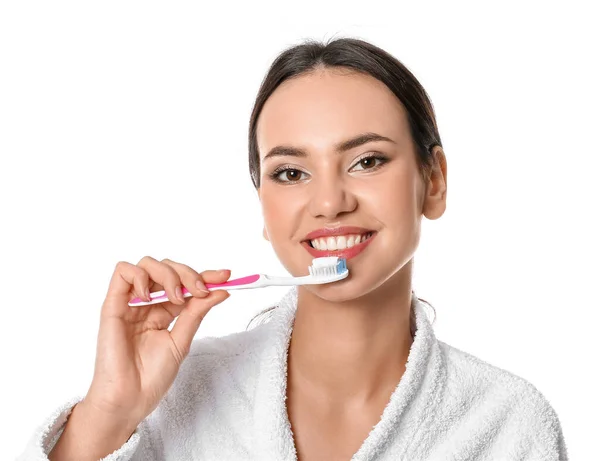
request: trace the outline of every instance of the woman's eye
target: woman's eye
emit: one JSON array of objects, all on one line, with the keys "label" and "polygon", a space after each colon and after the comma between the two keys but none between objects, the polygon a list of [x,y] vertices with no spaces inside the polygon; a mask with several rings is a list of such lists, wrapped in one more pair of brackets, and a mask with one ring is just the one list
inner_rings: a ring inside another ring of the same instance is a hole
[{"label": "woman's eye", "polygon": [[301,179],[301,175],[306,173],[299,170],[290,168],[286,168],[286,169],[274,172],[272,175],[273,179],[278,182],[295,182]]},{"label": "woman's eye", "polygon": [[[387,161],[387,158],[380,156],[375,155],[371,156],[365,157],[355,164],[355,166],[361,166],[363,170],[368,170],[373,169],[379,166]],[[380,163],[375,162],[379,161]]]}]

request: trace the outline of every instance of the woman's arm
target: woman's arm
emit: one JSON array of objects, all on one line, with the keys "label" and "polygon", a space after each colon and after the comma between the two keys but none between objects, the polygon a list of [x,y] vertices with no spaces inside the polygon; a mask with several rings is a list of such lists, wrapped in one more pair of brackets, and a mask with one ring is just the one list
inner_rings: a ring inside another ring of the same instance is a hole
[{"label": "woman's arm", "polygon": [[58,408],[31,437],[24,451],[16,461],[65,461],[69,460],[118,461],[157,461],[165,459],[161,435],[154,420],[154,412],[133,429],[99,418],[97,413],[89,413],[81,397],[77,397]]},{"label": "woman's arm", "polygon": [[86,401],[84,400],[76,404],[68,418],[62,434],[48,456],[49,461],[65,461],[69,460],[96,461],[105,457],[122,447],[130,438],[137,426],[132,427],[124,421],[116,421],[110,418],[102,416],[102,414],[86,406]]}]

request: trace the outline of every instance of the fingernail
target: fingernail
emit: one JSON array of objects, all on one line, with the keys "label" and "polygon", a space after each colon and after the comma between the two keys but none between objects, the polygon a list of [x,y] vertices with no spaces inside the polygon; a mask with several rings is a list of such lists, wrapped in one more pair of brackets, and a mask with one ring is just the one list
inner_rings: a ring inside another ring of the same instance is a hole
[{"label": "fingernail", "polygon": [[150,292],[148,287],[146,287],[145,290],[145,296],[147,301],[151,301]]},{"label": "fingernail", "polygon": [[199,290],[206,293],[210,293],[209,292],[201,281],[197,280],[195,284],[198,289]]},{"label": "fingernail", "polygon": [[175,293],[176,291],[176,297],[182,301],[184,301],[184,300],[181,287],[180,286],[176,286]]}]

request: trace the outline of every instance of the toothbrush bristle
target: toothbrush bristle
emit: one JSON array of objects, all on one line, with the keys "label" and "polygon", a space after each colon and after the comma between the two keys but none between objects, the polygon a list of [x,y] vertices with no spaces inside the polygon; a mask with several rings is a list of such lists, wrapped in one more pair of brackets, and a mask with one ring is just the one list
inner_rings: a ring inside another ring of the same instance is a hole
[{"label": "toothbrush bristle", "polygon": [[339,275],[347,271],[346,260],[338,257],[333,256],[331,257],[325,257],[317,258],[313,259],[313,264],[309,268],[309,274],[316,276],[330,276]]}]

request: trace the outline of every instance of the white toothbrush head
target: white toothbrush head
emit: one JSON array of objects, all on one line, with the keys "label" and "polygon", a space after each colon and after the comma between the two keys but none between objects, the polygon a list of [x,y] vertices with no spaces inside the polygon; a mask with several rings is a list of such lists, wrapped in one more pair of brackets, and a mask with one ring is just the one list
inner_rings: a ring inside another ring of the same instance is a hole
[{"label": "white toothbrush head", "polygon": [[322,284],[340,280],[346,278],[349,274],[346,264],[346,260],[342,258],[333,256],[329,257],[322,257],[313,259],[313,264],[308,268],[311,279],[310,284]]}]

